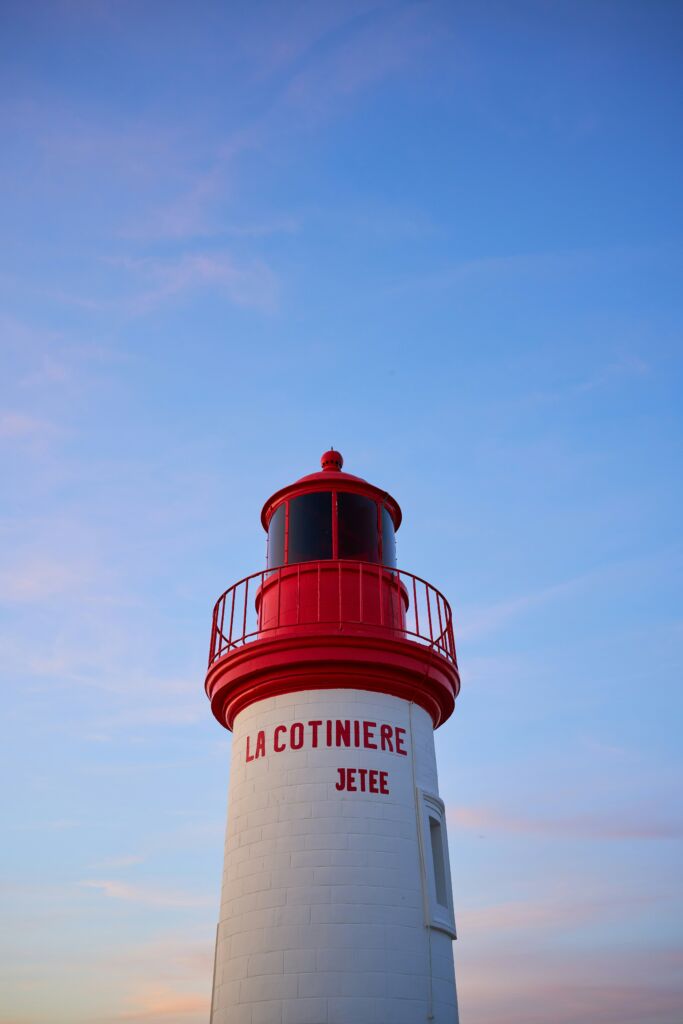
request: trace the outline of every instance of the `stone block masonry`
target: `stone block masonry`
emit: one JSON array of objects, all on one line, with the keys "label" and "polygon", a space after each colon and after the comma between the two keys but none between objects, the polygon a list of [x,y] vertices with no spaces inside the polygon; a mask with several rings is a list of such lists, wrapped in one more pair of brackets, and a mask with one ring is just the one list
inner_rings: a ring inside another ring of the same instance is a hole
[{"label": "stone block masonry", "polygon": [[430,1019],[438,1024],[458,1024],[450,934],[430,924],[419,793],[438,794],[432,720],[425,710],[400,698],[365,690],[314,689],[265,699],[250,705],[235,718],[232,746],[228,821],[211,1024],[419,1024]]}]

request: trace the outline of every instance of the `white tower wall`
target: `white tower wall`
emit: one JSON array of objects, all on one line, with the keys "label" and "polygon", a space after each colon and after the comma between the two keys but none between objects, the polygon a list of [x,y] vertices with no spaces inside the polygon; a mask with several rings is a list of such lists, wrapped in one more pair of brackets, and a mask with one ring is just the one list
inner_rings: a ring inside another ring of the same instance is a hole
[{"label": "white tower wall", "polygon": [[[217,939],[211,1024],[421,1024],[458,1024],[452,951],[452,901],[443,809],[439,803],[432,720],[421,707],[388,695],[348,689],[307,691],[269,698],[250,705],[234,721],[221,911]],[[348,721],[352,744],[357,721],[361,746],[346,747],[343,725],[338,747],[335,724],[328,736],[327,722]],[[356,791],[338,790],[341,769],[356,769],[350,780]]]}]

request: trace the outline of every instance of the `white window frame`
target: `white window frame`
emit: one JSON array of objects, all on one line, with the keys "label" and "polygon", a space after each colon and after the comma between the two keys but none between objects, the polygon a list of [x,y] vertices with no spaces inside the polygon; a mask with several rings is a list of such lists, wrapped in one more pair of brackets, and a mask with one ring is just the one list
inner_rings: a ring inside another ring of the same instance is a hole
[{"label": "white window frame", "polygon": [[[454,911],[446,822],[445,804],[438,796],[418,789],[418,804],[420,811],[420,831],[423,849],[423,883],[426,897],[425,902],[426,924],[447,934],[453,939],[457,938]],[[438,901],[437,894],[437,882],[435,870],[435,859],[433,851],[433,831],[430,819],[434,819],[438,824],[438,833],[441,844],[441,864],[444,872],[443,885],[445,889],[446,905]]]}]

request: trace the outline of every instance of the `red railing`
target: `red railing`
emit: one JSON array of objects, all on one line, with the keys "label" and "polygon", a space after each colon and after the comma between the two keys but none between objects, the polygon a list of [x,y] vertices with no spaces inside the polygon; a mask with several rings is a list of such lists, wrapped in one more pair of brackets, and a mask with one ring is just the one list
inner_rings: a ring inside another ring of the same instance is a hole
[{"label": "red railing", "polygon": [[322,632],[332,629],[358,634],[379,632],[432,647],[457,667],[452,615],[449,603],[438,590],[421,578],[407,572],[365,562],[341,561],[299,563],[254,573],[230,587],[217,601],[213,613],[209,666],[222,657],[250,642],[282,635],[298,628],[311,632]]}]

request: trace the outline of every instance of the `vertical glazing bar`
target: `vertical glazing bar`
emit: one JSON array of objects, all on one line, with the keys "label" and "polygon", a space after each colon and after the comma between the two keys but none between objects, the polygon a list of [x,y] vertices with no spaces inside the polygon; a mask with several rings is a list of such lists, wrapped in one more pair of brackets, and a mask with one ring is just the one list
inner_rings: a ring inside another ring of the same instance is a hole
[{"label": "vertical glazing bar", "polygon": [[378,545],[379,564],[384,564],[383,540],[382,527],[382,515],[381,510],[382,506],[379,502],[375,502],[377,511],[376,522]]},{"label": "vertical glazing bar", "polygon": [[338,495],[336,491],[333,491],[331,495],[332,500],[331,504],[332,524],[331,522],[332,534],[332,559],[335,560],[339,558],[338,549]]},{"label": "vertical glazing bar", "polygon": [[284,563],[287,564],[289,563],[289,503],[288,499],[285,503],[285,525],[284,548]]},{"label": "vertical glazing bar", "polygon": [[412,579],[413,600],[413,604],[415,624],[415,635],[419,636],[419,615],[417,598],[416,593],[416,581],[414,576]]},{"label": "vertical glazing bar", "polygon": [[246,622],[248,602],[249,578],[248,576],[245,581],[244,609],[243,613],[242,636],[241,638],[243,643],[245,642],[246,628]]},{"label": "vertical glazing bar", "polygon": [[338,571],[338,618],[339,628],[341,629],[343,619],[342,614],[342,567],[341,562],[338,561],[337,565]]},{"label": "vertical glazing bar", "polygon": [[363,621],[363,562],[358,562],[359,574],[359,622],[362,623]]},{"label": "vertical glazing bar", "polygon": [[317,566],[317,622],[320,623],[320,616],[321,594],[321,569],[320,562],[318,562]]},{"label": "vertical glazing bar", "polygon": [[429,593],[429,586],[425,582],[425,591],[427,603],[427,609],[429,624],[430,638],[429,636],[430,642],[433,642],[433,631],[431,611],[431,605]]}]

